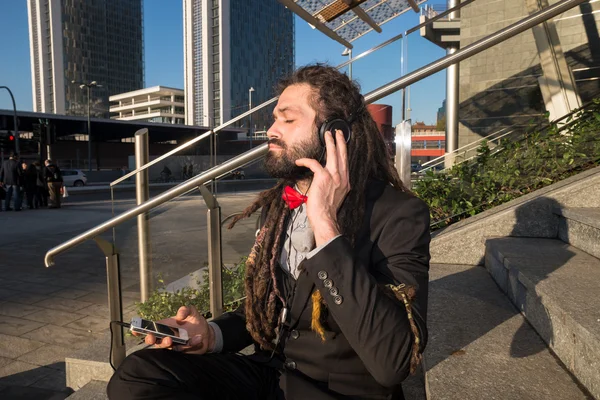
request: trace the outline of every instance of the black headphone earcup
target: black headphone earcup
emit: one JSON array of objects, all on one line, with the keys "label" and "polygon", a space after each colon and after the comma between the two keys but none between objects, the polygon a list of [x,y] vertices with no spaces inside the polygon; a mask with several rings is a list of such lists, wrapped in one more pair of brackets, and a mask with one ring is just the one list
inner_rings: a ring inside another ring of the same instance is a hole
[{"label": "black headphone earcup", "polygon": [[329,131],[333,134],[335,140],[335,131],[340,129],[343,133],[346,144],[350,141],[351,131],[350,126],[346,120],[337,118],[333,118],[335,119],[326,120],[321,126],[319,130],[319,139],[321,146],[326,147],[325,136],[325,132]]}]

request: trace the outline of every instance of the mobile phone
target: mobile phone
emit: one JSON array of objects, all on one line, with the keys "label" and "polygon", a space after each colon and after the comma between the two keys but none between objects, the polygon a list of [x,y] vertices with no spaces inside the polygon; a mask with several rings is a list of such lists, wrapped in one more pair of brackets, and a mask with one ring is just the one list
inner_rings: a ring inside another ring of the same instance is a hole
[{"label": "mobile phone", "polygon": [[131,321],[130,331],[146,335],[150,333],[161,339],[168,337],[172,339],[174,343],[186,345],[189,339],[188,333],[184,328],[172,327],[167,325],[137,317],[133,317]]}]

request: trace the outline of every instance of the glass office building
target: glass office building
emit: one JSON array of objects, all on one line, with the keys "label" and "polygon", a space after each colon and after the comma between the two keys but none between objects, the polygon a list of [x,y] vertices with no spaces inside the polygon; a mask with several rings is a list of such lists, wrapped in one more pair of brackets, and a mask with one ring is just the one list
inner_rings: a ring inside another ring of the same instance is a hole
[{"label": "glass office building", "polygon": [[[251,94],[253,106],[270,99],[274,94],[273,90],[279,78],[290,73],[294,67],[294,15],[277,1],[261,0],[234,1],[228,0],[184,0],[184,56],[186,103],[186,123],[207,126],[218,125],[248,110],[250,103],[250,88],[254,89]],[[252,117],[252,124],[255,130],[262,130],[270,124],[270,109]],[[250,120],[240,122],[239,126],[249,127]]]},{"label": "glass office building", "polygon": [[82,90],[77,82],[89,83],[94,81],[103,86],[91,89],[91,114],[95,116],[108,117],[109,103],[108,96],[143,88],[144,84],[143,59],[143,17],[141,0],[28,0],[33,99],[34,111],[73,115],[87,115],[87,90]]}]

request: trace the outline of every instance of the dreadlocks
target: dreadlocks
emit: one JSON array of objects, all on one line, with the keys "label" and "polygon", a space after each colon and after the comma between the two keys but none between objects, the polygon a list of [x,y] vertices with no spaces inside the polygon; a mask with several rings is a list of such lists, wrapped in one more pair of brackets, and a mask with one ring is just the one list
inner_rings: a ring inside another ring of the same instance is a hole
[{"label": "dreadlocks", "polygon": [[[348,119],[353,116],[352,133],[348,148],[348,158],[351,189],[337,215],[340,232],[354,244],[364,216],[366,189],[369,181],[376,180],[387,182],[399,190],[406,190],[399,177],[391,161],[391,157],[375,123],[365,107],[359,86],[335,68],[323,65],[314,65],[301,68],[289,77],[282,80],[278,86],[278,94],[282,93],[288,86],[306,84],[314,90],[309,100],[311,106],[316,112],[314,130],[326,120],[333,117]],[[228,228],[232,228],[236,222],[251,215],[261,207],[268,206],[265,223],[259,232],[246,264],[245,290],[246,294],[245,308],[247,329],[257,343],[266,349],[273,349],[272,343],[280,324],[277,317],[283,303],[283,299],[275,277],[276,266],[281,254],[281,241],[286,218],[290,212],[281,196],[284,187],[295,183],[281,179],[274,188],[261,192],[256,200],[240,215],[233,220]],[[320,312],[314,312],[312,328],[324,340],[324,330],[320,321],[322,316]],[[323,300],[318,290],[313,297],[313,309],[321,310],[320,304]]]}]

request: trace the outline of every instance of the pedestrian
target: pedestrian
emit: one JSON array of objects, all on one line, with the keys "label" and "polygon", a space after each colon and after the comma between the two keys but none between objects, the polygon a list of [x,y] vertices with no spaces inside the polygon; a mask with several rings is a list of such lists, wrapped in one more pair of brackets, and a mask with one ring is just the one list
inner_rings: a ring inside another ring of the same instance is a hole
[{"label": "pedestrian", "polygon": [[44,182],[44,171],[41,167],[40,163],[36,161],[32,164],[36,167],[36,188],[34,198],[34,207],[37,209],[43,207],[47,207],[48,203],[48,197],[47,186]]},{"label": "pedestrian", "polygon": [[0,170],[0,182],[4,187],[6,191],[5,200],[5,211],[9,211],[13,210],[10,206],[10,204],[13,192],[15,196],[14,200],[14,211],[21,211],[22,199],[21,193],[22,179],[23,170],[18,162],[18,154],[11,152],[8,160],[4,161]]},{"label": "pedestrian", "polygon": [[37,169],[33,163],[28,164],[23,161],[22,166],[24,172],[23,177],[23,182],[24,192],[26,196],[28,209],[34,209],[34,199],[37,189]]},{"label": "pedestrian", "polygon": [[[159,340],[150,333],[144,341],[160,348],[139,350],[126,357],[108,383],[108,399],[263,399],[267,400],[404,399],[402,383],[419,365],[427,340],[426,314],[427,310],[430,232],[428,207],[404,186],[394,166],[387,147],[356,85],[344,74],[332,67],[316,65],[302,68],[281,82],[272,126],[268,131],[269,149],[264,162],[267,172],[278,180],[275,186],[260,193],[256,199],[232,224],[260,209],[262,225],[245,265],[245,302],[235,311],[226,313],[209,322],[192,306],[182,306],[175,317],[160,322],[188,331],[189,339],[186,345],[175,344],[169,337]],[[241,350],[253,343],[255,351],[253,355],[239,355]]]},{"label": "pedestrian", "polygon": [[193,165],[194,164],[190,163],[187,170],[188,178],[192,178],[193,176]]},{"label": "pedestrian", "polygon": [[63,182],[62,174],[59,168],[53,162],[49,159],[45,161],[45,180],[47,183],[49,194],[50,200],[50,204],[48,208],[61,208],[61,189]]}]

